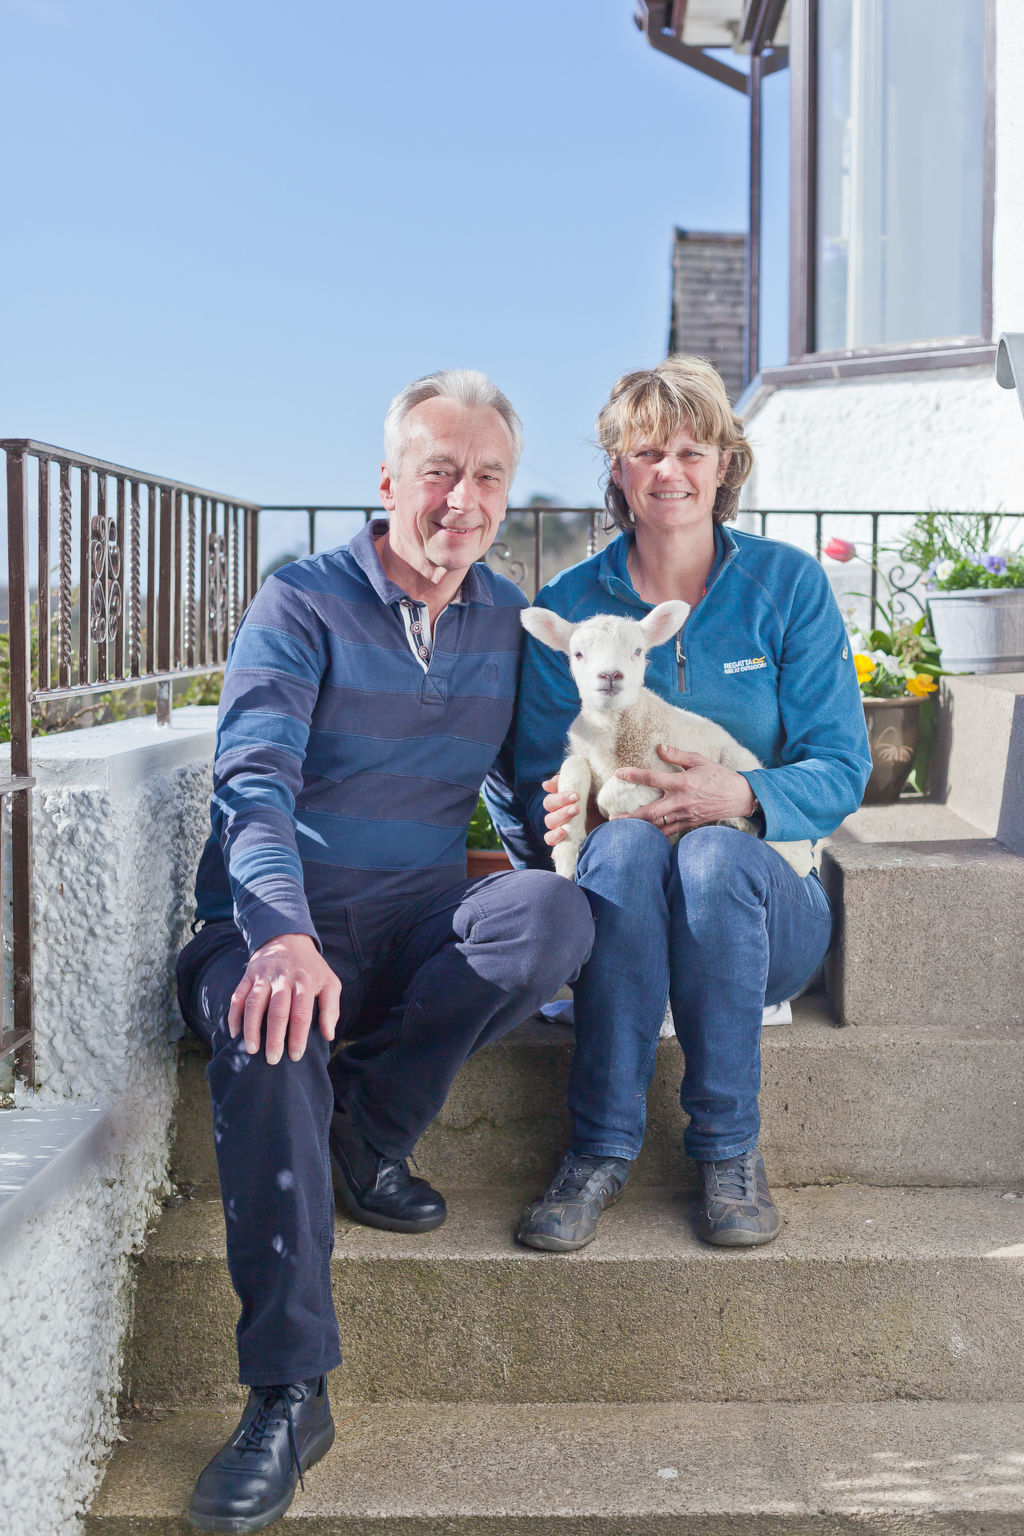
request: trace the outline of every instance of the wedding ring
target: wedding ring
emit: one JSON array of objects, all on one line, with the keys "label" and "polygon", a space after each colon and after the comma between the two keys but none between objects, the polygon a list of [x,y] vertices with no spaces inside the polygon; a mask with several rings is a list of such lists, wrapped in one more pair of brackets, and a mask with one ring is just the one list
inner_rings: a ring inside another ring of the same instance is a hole
[{"label": "wedding ring", "polygon": [[663,815],[661,819],[661,824],[664,828],[667,824],[667,816]]}]

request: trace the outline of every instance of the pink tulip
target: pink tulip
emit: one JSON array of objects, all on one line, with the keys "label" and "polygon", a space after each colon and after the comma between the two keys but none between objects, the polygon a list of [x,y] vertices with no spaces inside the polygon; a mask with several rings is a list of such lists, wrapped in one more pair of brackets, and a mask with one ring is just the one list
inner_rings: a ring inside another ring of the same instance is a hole
[{"label": "pink tulip", "polygon": [[856,551],[855,545],[849,541],[838,537],[832,537],[824,547],[824,554],[835,561],[844,563],[854,558]]}]

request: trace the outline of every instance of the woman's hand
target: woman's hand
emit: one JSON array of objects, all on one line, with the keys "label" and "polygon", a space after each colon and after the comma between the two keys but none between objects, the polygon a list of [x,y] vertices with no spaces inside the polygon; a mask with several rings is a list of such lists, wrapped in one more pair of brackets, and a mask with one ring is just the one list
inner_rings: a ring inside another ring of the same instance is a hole
[{"label": "woman's hand", "polygon": [[[543,801],[547,831],[543,840],[550,846],[554,846],[566,837],[565,827],[580,811],[579,796],[574,792],[563,794],[558,791],[558,775],[542,782],[542,788],[547,792]],[[587,807],[587,829],[588,835],[604,819],[592,800]]]},{"label": "woman's hand", "polygon": [[629,814],[636,818],[648,821],[670,836],[729,818],[748,817],[753,813],[755,797],[747,779],[737,772],[696,753],[659,745],[658,754],[665,762],[677,765],[683,772],[625,768],[617,770],[617,777],[632,783],[643,785],[660,791],[663,797]]}]

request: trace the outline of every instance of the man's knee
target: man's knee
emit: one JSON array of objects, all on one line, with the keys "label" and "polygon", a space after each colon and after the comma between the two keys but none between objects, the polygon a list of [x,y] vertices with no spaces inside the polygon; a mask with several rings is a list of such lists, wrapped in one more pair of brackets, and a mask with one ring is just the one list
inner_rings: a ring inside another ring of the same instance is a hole
[{"label": "man's knee", "polygon": [[522,978],[551,977],[554,989],[576,975],[589,955],[594,940],[594,925],[587,897],[576,885],[549,871],[514,871],[488,887],[485,908],[478,897],[473,903],[474,917],[461,936],[474,943],[500,942],[505,945]]}]

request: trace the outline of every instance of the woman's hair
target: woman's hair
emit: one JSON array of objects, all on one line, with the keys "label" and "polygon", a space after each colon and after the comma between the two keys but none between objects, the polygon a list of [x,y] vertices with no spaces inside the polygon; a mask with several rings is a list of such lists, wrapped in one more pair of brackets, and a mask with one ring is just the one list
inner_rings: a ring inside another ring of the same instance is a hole
[{"label": "woman's hair", "polygon": [[443,370],[416,380],[394,397],[388,410],[384,427],[384,458],[393,474],[399,474],[405,444],[407,416],[413,408],[433,398],[449,399],[464,407],[492,407],[500,415],[509,433],[512,455],[510,480],[514,477],[523,449],[523,435],[520,419],[506,396],[486,375],[476,370]]},{"label": "woman's hair", "polygon": [[[740,490],[753,468],[753,451],[744,435],[742,420],[732,412],[721,376],[710,362],[695,356],[674,353],[652,369],[627,373],[618,380],[597,420],[598,441],[612,462],[638,440],[655,447],[664,447],[676,432],[685,428],[698,441],[730,454],[728,466],[715,500],[713,515],[716,524],[733,519],[736,515]],[[609,476],[604,500],[613,523],[626,532],[635,525],[624,495]]]}]

